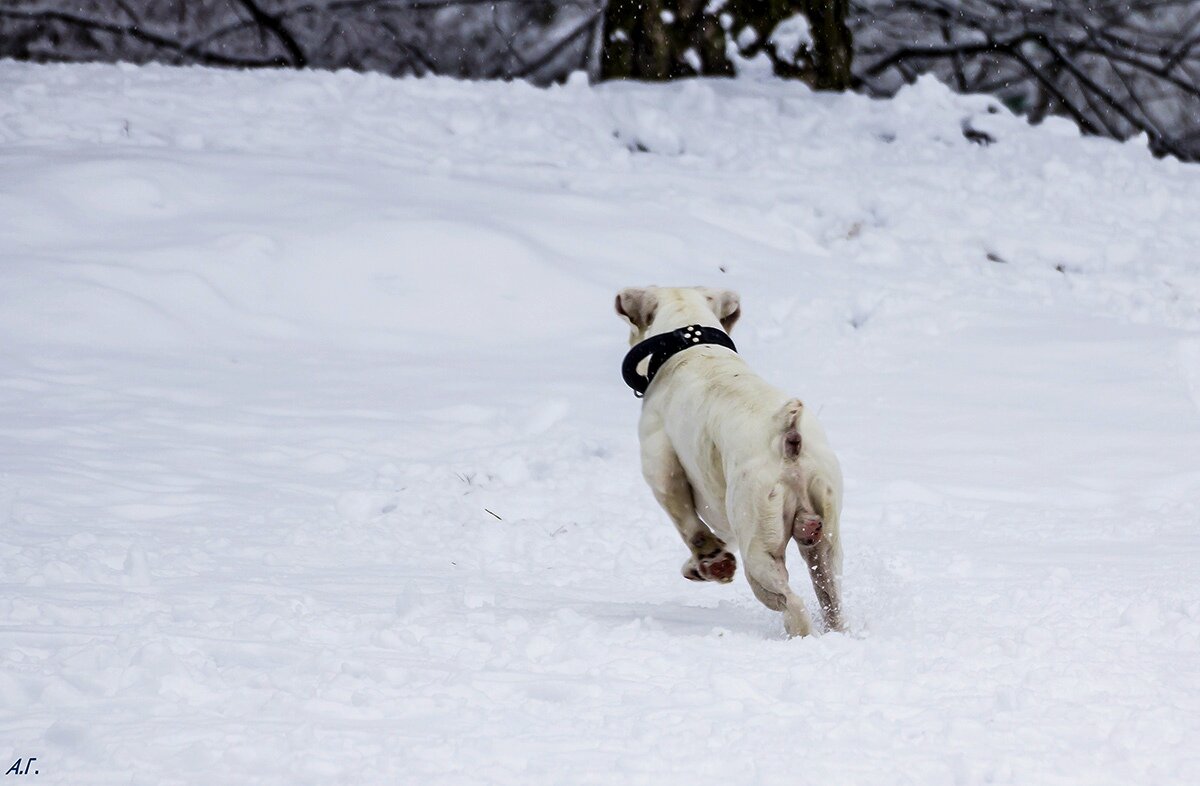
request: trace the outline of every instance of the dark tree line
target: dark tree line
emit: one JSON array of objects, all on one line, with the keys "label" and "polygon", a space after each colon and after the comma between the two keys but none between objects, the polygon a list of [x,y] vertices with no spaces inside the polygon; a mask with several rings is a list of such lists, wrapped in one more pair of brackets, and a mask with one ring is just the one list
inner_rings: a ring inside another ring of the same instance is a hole
[{"label": "dark tree line", "polygon": [[[42,61],[129,60],[239,67],[350,68],[399,75],[445,74],[471,78],[525,78],[548,83],[582,67],[596,78],[670,79],[696,75],[732,76],[735,59],[766,53],[785,76],[803,78],[822,88],[843,89],[851,85],[847,0],[610,0],[240,0],[79,0],[4,0],[0,5],[0,56]],[[777,54],[767,37],[781,21],[801,14],[811,20],[812,44],[786,58]]]},{"label": "dark tree line", "polygon": [[600,6],[593,0],[0,0],[0,56],[41,62],[111,60],[234,67],[346,68],[402,76],[434,74],[486,79],[528,79],[543,83],[562,77],[588,59],[588,49],[599,35]]},{"label": "dark tree line", "polygon": [[236,67],[347,68],[401,75],[444,74],[467,78],[527,79],[546,84],[582,68],[594,79],[666,80],[694,76],[731,76],[748,61],[765,62],[778,76],[803,80],[817,89],[856,89],[885,97],[923,73],[932,72],[959,91],[993,93],[1036,123],[1051,114],[1070,118],[1086,133],[1121,138],[1144,133],[1157,153],[1200,161],[1200,0],[525,0],[0,0],[0,56],[39,61],[130,60]]}]

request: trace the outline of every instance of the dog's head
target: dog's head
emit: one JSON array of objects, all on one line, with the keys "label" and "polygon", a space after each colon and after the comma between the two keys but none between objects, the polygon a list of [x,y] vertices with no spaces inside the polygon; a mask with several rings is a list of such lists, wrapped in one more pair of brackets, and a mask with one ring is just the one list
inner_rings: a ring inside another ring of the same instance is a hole
[{"label": "dog's head", "polygon": [[627,288],[620,291],[616,297],[615,310],[631,327],[630,342],[631,346],[651,336],[678,328],[696,324],[720,328],[729,333],[740,315],[740,298],[735,292],[704,287],[672,288],[653,287]]}]

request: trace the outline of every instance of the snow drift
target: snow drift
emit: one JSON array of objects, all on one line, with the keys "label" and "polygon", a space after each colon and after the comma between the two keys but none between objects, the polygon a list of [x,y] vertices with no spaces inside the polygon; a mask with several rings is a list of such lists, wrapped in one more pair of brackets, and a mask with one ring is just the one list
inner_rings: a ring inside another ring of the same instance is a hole
[{"label": "snow drift", "polygon": [[[1200,780],[1200,584],[1200,416],[1200,169],[1151,158],[1142,145],[1083,139],[1064,121],[1031,129],[986,97],[959,97],[925,80],[888,102],[814,94],[795,84],[745,81],[551,88],[333,74],[0,63],[0,315],[0,753],[38,759],[41,780],[63,783],[777,783],[781,784],[1186,783]],[[685,551],[638,476],[634,400],[618,376],[626,334],[610,307],[619,286],[656,283],[722,285],[743,294],[738,347],[764,376],[816,406],[844,465],[847,634],[789,641],[744,584],[696,587],[677,574]]]}]

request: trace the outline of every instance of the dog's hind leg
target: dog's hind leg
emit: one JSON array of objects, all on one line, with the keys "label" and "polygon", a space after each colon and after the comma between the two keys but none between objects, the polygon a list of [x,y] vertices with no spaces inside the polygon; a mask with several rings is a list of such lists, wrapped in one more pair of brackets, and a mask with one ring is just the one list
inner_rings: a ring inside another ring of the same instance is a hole
[{"label": "dog's hind leg", "polygon": [[786,548],[791,532],[790,526],[784,526],[781,489],[777,487],[758,501],[752,495],[747,502],[742,494],[743,503],[734,501],[730,510],[741,549],[746,576],[754,594],[768,608],[783,613],[785,629],[789,636],[808,636],[811,632],[811,619],[803,601],[791,588],[785,561]]},{"label": "dog's hind leg", "polygon": [[785,630],[789,636],[808,636],[811,632],[811,619],[802,599],[793,592],[788,582],[788,574],[782,554],[773,554],[761,542],[751,541],[742,551],[745,572],[753,593],[767,608],[784,613]]},{"label": "dog's hind leg", "polygon": [[829,484],[818,478],[811,483],[809,491],[821,523],[816,539],[812,537],[810,518],[797,515],[792,534],[808,567],[813,586],[829,630],[843,630],[843,623],[839,585],[841,565],[841,556],[838,511],[833,491]]},{"label": "dog's hind leg", "polygon": [[810,547],[800,546],[800,551],[808,567],[814,590],[820,603],[827,626],[830,630],[842,630],[843,626],[838,579],[833,566],[834,562],[830,540],[825,538],[821,543]]},{"label": "dog's hind leg", "polygon": [[736,572],[737,560],[727,549],[725,542],[718,538],[699,517],[696,511],[693,490],[684,470],[664,431],[643,428],[641,437],[643,474],[659,503],[671,519],[684,542],[691,552],[691,556],[684,564],[680,572],[689,580],[725,583],[731,582]]}]

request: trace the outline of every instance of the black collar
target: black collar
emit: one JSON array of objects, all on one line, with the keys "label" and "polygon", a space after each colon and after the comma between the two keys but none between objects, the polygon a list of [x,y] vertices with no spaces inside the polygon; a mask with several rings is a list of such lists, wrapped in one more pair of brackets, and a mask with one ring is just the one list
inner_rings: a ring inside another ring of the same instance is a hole
[{"label": "black collar", "polygon": [[[624,380],[638,398],[642,397],[662,366],[673,356],[688,348],[705,345],[719,345],[736,352],[736,347],[728,334],[717,328],[695,325],[677,328],[670,332],[656,335],[636,344],[625,356],[622,366],[622,373]],[[650,361],[647,372],[644,376],[637,371],[637,366],[649,355]]]}]

